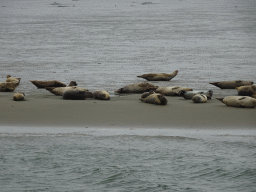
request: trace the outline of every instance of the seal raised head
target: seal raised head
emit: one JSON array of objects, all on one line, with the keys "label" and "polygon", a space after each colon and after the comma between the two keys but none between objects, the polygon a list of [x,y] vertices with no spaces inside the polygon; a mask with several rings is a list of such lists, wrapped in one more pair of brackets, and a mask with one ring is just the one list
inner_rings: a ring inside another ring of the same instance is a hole
[{"label": "seal raised head", "polygon": [[105,100],[110,100],[110,95],[107,91],[103,90],[97,90],[92,93],[94,99]]},{"label": "seal raised head", "polygon": [[114,92],[121,93],[141,93],[146,92],[151,90],[155,90],[159,87],[149,83],[134,83],[136,84],[131,84],[117,90]]},{"label": "seal raised head", "polygon": [[78,90],[74,89],[66,91],[63,94],[63,99],[66,100],[85,100],[86,98],[90,98],[92,97],[92,93],[87,91]]},{"label": "seal raised head", "polygon": [[152,91],[151,92],[147,92],[143,93],[140,99],[143,102],[152,104],[161,105],[165,105],[169,102],[168,101],[164,95],[156,93]]},{"label": "seal raised head", "polygon": [[164,73],[151,73],[145,74],[138,76],[137,77],[145,79],[149,81],[169,81],[175,77],[178,73],[178,70],[174,71],[174,72],[170,74]]},{"label": "seal raised head", "polygon": [[16,82],[20,83],[21,78],[16,78],[12,77],[9,75],[7,75],[6,79],[7,77],[6,82]]},{"label": "seal raised head", "polygon": [[160,87],[156,89],[156,93],[160,93],[166,96],[180,96],[178,95],[179,91],[183,90],[186,91],[193,91],[193,89],[185,87],[181,87],[178,86],[174,87]]},{"label": "seal raised head", "polygon": [[59,81],[55,80],[44,81],[30,80],[31,84],[32,83],[38,88],[54,87],[66,87],[66,84],[63,83]]},{"label": "seal raised head", "polygon": [[211,84],[218,87],[222,89],[236,89],[234,88],[247,85],[251,85],[255,82],[251,81],[248,81],[237,80],[233,81],[227,81],[213,82],[209,84]]},{"label": "seal raised head", "polygon": [[202,94],[197,94],[192,97],[192,101],[195,103],[206,103],[207,100],[207,96]]},{"label": "seal raised head", "polygon": [[220,98],[215,98],[228,106],[233,107],[252,108],[255,108],[256,106],[256,99],[248,96],[226,96],[228,97]]},{"label": "seal raised head", "polygon": [[23,101],[25,96],[25,94],[21,92],[16,92],[13,96],[13,100],[16,101]]}]

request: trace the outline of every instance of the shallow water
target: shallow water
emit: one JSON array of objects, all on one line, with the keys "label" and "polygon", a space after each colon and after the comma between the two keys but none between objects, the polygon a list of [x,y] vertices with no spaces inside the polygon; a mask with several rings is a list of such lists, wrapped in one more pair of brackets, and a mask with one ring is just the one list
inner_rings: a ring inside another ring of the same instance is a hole
[{"label": "shallow water", "polygon": [[1,127],[0,142],[1,146],[0,165],[0,183],[2,191],[217,191],[255,191],[256,181],[255,177],[256,163],[255,152],[256,142],[256,131],[243,129],[239,130],[216,130],[176,129],[144,129],[134,128],[130,129],[76,128],[35,128]]},{"label": "shallow water", "polygon": [[155,72],[164,72],[169,73],[179,69],[179,74],[170,82],[153,82],[157,85],[164,86],[188,86],[197,90],[213,89],[215,93],[221,92],[219,89],[209,84],[209,82],[223,80],[255,80],[256,43],[256,5],[255,1],[225,0],[212,1],[208,0],[198,0],[192,1],[182,0],[155,0],[150,3],[142,4],[146,1],[90,0],[86,1],[82,0],[76,1],[67,0],[55,1],[61,5],[50,5],[55,2],[51,0],[1,0],[0,5],[0,63],[1,67],[0,76],[4,80],[7,74],[23,78],[17,91],[29,92],[37,89],[27,80],[48,80],[55,79],[67,83],[72,80],[76,80],[78,84],[91,90],[105,89],[111,92],[127,84],[146,81],[135,76],[146,73]]}]

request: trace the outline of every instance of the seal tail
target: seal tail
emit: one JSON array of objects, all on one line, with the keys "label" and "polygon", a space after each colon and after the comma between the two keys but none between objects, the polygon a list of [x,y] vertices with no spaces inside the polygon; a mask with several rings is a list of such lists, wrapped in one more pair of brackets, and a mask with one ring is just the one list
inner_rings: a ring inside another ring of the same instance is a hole
[{"label": "seal tail", "polygon": [[139,78],[143,78],[143,75],[139,75],[141,76],[136,76]]},{"label": "seal tail", "polygon": [[217,97],[216,99],[222,102],[223,103],[224,103],[223,100],[225,98],[219,98]]}]

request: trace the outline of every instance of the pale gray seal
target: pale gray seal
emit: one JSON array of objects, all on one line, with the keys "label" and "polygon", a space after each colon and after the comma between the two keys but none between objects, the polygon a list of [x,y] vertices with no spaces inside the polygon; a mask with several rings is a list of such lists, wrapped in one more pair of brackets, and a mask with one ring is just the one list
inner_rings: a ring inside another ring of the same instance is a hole
[{"label": "pale gray seal", "polygon": [[152,81],[169,81],[175,77],[178,73],[178,70],[174,71],[174,72],[170,74],[164,73],[154,73],[144,74],[136,77],[147,79],[145,80]]},{"label": "pale gray seal", "polygon": [[228,106],[234,107],[251,108],[255,108],[256,106],[256,99],[253,98],[248,96],[226,96],[228,97],[220,98],[215,98],[217,99]]},{"label": "pale gray seal", "polygon": [[247,85],[251,85],[255,82],[251,81],[248,81],[237,80],[233,81],[227,81],[213,82],[209,84],[211,84],[218,87],[222,89],[236,89],[234,88]]},{"label": "pale gray seal", "polygon": [[97,90],[92,93],[94,99],[105,100],[110,100],[110,95],[107,91],[103,90]]},{"label": "pale gray seal", "polygon": [[144,82],[142,83],[137,83],[128,85],[115,91],[115,92],[122,93],[141,93],[152,90],[155,90],[159,87],[149,83],[144,83]]}]

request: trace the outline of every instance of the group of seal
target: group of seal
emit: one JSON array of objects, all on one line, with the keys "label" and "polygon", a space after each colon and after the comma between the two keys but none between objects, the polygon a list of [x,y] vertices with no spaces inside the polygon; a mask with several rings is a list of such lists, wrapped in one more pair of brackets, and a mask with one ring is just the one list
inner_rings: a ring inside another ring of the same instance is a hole
[{"label": "group of seal", "polygon": [[235,89],[238,91],[238,95],[241,95],[239,96],[230,96],[219,98],[215,98],[228,106],[232,107],[251,108],[255,108],[256,106],[256,85],[253,85],[254,82],[252,81],[247,81],[237,80],[235,81],[225,81],[210,83],[211,84],[216,86],[222,89]]},{"label": "group of seal", "polygon": [[[145,82],[141,82],[127,85],[115,91],[115,92],[120,93],[143,93],[140,99],[142,102],[159,105],[166,105],[168,101],[165,96],[182,96],[184,99],[191,100],[195,103],[204,103],[211,98],[213,94],[212,90],[205,92],[194,92],[192,88],[178,86],[170,87],[161,87]],[[103,100],[109,100],[111,95],[105,90],[98,90],[91,92],[87,89],[78,87],[76,81],[71,81],[68,86],[66,84],[56,80],[45,81],[29,80],[38,88],[44,88],[52,93],[57,96],[62,96],[63,99],[68,100],[83,100],[87,98],[91,98]],[[251,108],[256,107],[256,85],[251,81],[234,80],[236,81],[227,81],[213,82],[209,83],[222,89],[236,89],[239,96],[229,96],[222,98],[215,98],[228,106],[237,107],[246,107]],[[169,74],[165,73],[154,73],[144,74],[136,77],[147,79],[149,81],[169,81],[175,77],[178,73],[178,70],[173,71],[175,72]],[[8,75],[7,76],[6,82],[0,83],[0,92],[13,92],[17,88],[20,83],[21,78],[15,78]],[[13,95],[13,100],[18,101],[24,100],[25,93],[18,92]]]}]

